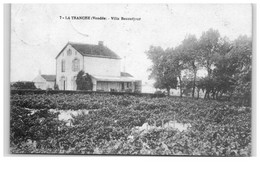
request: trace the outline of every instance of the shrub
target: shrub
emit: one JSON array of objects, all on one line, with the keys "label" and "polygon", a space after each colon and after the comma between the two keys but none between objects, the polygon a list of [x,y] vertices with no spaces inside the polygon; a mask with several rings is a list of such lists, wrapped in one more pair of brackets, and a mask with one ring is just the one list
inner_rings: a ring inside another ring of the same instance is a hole
[{"label": "shrub", "polygon": [[82,69],[78,74],[76,79],[77,89],[78,90],[91,90],[93,89],[93,85],[91,77],[91,74],[90,76],[87,72],[86,74]]},{"label": "shrub", "polygon": [[59,87],[56,83],[54,86],[54,90],[59,90]]},{"label": "shrub", "polygon": [[26,82],[22,82],[18,81],[20,82],[16,82],[12,84],[11,85],[11,89],[36,89],[36,85],[35,87],[34,82],[24,81]]}]

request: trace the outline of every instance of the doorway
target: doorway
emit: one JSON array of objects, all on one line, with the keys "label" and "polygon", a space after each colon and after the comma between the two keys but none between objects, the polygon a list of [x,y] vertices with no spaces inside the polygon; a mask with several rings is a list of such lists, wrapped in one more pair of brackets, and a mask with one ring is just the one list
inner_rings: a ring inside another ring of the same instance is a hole
[{"label": "doorway", "polygon": [[125,88],[124,83],[123,81],[121,84],[121,91],[124,91],[125,90],[124,86]]},{"label": "doorway", "polygon": [[60,90],[66,90],[66,81],[64,76],[62,77],[61,78],[60,83],[61,81],[61,86]]}]

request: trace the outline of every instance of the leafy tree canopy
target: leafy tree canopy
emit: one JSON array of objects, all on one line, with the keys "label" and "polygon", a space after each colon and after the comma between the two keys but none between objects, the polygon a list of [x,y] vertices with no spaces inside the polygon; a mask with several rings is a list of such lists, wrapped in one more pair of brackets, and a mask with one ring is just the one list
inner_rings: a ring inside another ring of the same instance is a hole
[{"label": "leafy tree canopy", "polygon": [[171,61],[171,51],[169,50],[164,51],[161,47],[157,47],[151,46],[149,50],[146,53],[149,59],[153,62],[153,66],[149,69],[151,73],[149,77],[155,79],[155,83],[153,87],[161,89],[166,89],[169,96],[170,90],[171,89],[176,89],[178,81],[177,78],[177,72],[173,66],[172,68]]},{"label": "leafy tree canopy", "polygon": [[90,76],[87,72],[86,74],[82,69],[77,75],[76,82],[77,86],[77,90],[93,90],[93,85],[91,75]]},{"label": "leafy tree canopy", "polygon": [[[154,87],[162,89],[166,89],[169,95],[170,89],[175,89],[179,87],[181,97],[183,92],[192,92],[192,98],[194,95],[197,88],[197,98],[201,89],[205,93],[204,98],[210,98],[217,99],[223,95],[231,97],[238,97],[246,100],[246,103],[250,102],[251,92],[252,56],[252,38],[245,36],[239,36],[236,40],[231,41],[226,37],[221,37],[218,30],[210,29],[202,34],[198,40],[195,35],[187,35],[186,37],[177,47],[164,49],[158,46],[151,46],[149,50],[146,53],[148,57],[153,63],[152,67],[149,69],[150,73],[150,78],[154,78],[156,82],[155,81]],[[206,77],[198,78],[197,75],[197,71],[202,68],[207,71]],[[185,71],[189,71],[189,75],[185,76]]]}]

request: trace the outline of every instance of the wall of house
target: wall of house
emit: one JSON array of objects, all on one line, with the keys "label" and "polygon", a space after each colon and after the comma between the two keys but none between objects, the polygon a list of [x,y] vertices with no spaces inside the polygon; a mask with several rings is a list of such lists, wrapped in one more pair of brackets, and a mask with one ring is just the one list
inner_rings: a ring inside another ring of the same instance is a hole
[{"label": "wall of house", "polygon": [[49,88],[54,89],[54,86],[55,82],[54,82],[44,81],[46,82],[34,82],[34,83],[37,89],[38,88],[44,90],[48,89]]},{"label": "wall of house", "polygon": [[118,92],[125,91],[129,89],[131,89],[132,92],[134,92],[135,88],[134,82],[113,82],[101,81],[97,81],[96,90],[99,91],[111,91],[112,89],[118,91]]},{"label": "wall of house", "polygon": [[55,82],[53,81],[54,82],[48,81],[47,81],[46,85],[46,89],[50,88],[53,89],[54,89]]},{"label": "wall of house", "polygon": [[90,74],[90,75],[105,76],[120,76],[121,63],[120,59],[112,59],[104,58],[92,57],[88,57],[84,56],[84,71]]},{"label": "wall of house", "polygon": [[[76,77],[79,71],[83,69],[83,56],[70,45],[68,45],[59,56],[56,60],[56,80],[60,90],[76,90]],[[72,62],[74,59],[78,59],[80,64],[79,70],[77,71],[73,71],[72,68]],[[62,67],[61,63],[64,58],[65,62],[65,72],[62,72]],[[67,51],[70,49],[72,50],[71,55],[67,55]]]},{"label": "wall of house", "polygon": [[34,82],[35,85],[37,89],[41,89],[46,90],[46,82]]},{"label": "wall of house", "polygon": [[[89,57],[83,56],[70,45],[68,45],[59,56],[56,60],[56,81],[58,85],[60,90],[76,90],[76,77],[78,73],[82,69],[87,73],[91,75],[104,76],[120,76],[121,72],[120,70],[121,66],[121,61],[118,59],[99,58],[97,57]],[[72,69],[72,62],[76,57],[80,62],[80,67],[79,71],[74,71]],[[93,89],[94,91],[98,89],[97,83],[95,79],[92,79],[93,85]],[[65,72],[62,72],[62,60],[65,60]],[[71,55],[67,55],[67,52],[70,48],[72,52]],[[109,88],[113,88],[116,86],[111,86],[113,87],[109,87]]]},{"label": "wall of house", "polygon": [[117,91],[120,91],[121,89],[121,83],[117,82],[107,82],[97,81],[97,85],[96,90],[99,91],[111,91],[111,89],[113,89]]},{"label": "wall of house", "polygon": [[96,79],[92,77],[91,80],[92,78],[93,87],[93,91],[97,91],[97,80]]},{"label": "wall of house", "polygon": [[36,76],[33,80],[33,81],[36,87],[37,88],[45,90],[47,87],[47,81],[42,77],[40,76],[42,75],[40,75]]}]

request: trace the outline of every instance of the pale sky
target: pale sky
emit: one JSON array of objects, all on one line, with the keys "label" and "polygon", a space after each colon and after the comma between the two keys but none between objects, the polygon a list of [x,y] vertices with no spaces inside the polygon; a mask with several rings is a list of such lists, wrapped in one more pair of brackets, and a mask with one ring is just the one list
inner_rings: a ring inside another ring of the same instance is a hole
[{"label": "pale sky", "polygon": [[[198,4],[194,5],[170,5],[162,4],[150,5],[146,4],[142,5],[117,5],[113,4],[107,5],[84,4],[78,5],[19,5],[16,4],[11,6],[11,81],[31,81],[37,76],[39,69],[44,74],[55,74],[55,57],[65,45],[68,41],[85,43],[96,44],[101,40],[109,48],[119,55],[122,59],[122,71],[125,70],[144,82],[148,81],[148,74],[147,70],[151,65],[151,61],[148,60],[145,52],[149,49],[150,45],[165,47],[174,47],[180,44],[187,34],[194,34],[199,38],[203,31],[206,31],[211,28],[219,30],[221,36],[226,36],[232,40],[241,35],[252,36],[252,8],[250,4],[223,5],[202,5]],[[93,16],[110,18],[109,20],[68,20],[60,19],[60,16]],[[130,17],[141,18],[140,21],[123,20],[115,21],[110,17]]]}]

